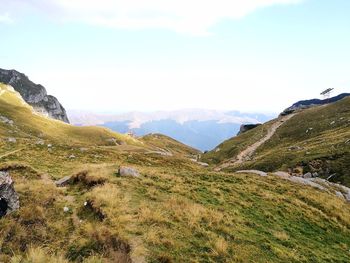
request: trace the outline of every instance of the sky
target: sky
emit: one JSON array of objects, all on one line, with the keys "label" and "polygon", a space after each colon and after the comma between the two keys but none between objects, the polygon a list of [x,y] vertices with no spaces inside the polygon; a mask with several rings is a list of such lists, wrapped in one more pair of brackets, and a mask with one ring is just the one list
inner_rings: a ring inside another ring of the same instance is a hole
[{"label": "sky", "polygon": [[44,85],[50,94],[55,95],[67,109],[79,109],[97,112],[114,112],[172,110],[194,108],[270,113],[279,112],[297,100],[320,97],[320,92],[328,88],[335,88],[334,94],[350,91],[350,0],[149,0],[0,0],[0,68],[17,70],[26,74],[32,81]]}]

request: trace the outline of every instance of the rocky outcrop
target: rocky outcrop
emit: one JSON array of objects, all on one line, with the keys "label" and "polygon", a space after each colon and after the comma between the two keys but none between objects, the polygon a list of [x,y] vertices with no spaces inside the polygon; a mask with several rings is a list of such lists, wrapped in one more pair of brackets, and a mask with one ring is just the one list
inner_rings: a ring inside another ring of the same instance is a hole
[{"label": "rocky outcrop", "polygon": [[284,110],[281,114],[281,116],[283,116],[291,114],[295,112],[296,111],[309,108],[316,106],[328,104],[336,102],[346,97],[350,96],[350,93],[344,93],[337,96],[327,99],[322,100],[318,99],[305,100],[297,102],[290,107]]},{"label": "rocky outcrop", "polygon": [[29,78],[23,74],[14,70],[8,70],[0,69],[0,82],[12,86],[22,97],[22,98],[38,112],[54,119],[60,120],[64,122],[69,123],[69,121],[65,110],[56,98],[50,95],[47,95],[46,89],[41,85],[36,84],[29,80]]},{"label": "rocky outcrop", "polygon": [[262,124],[244,124],[240,126],[240,130],[237,135],[243,134],[244,133],[257,127],[261,125]]},{"label": "rocky outcrop", "polygon": [[11,178],[8,173],[9,172],[4,172],[0,171],[0,218],[15,210],[19,209],[19,198],[14,188],[14,184]]}]

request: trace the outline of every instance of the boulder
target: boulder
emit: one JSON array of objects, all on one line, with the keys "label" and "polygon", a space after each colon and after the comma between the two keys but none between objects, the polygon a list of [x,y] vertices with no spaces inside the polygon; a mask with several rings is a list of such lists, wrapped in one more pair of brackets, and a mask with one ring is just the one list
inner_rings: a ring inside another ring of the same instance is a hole
[{"label": "boulder", "polygon": [[302,177],[306,179],[312,178],[314,176],[309,172],[305,174],[302,176]]},{"label": "boulder", "polygon": [[336,191],[335,194],[336,196],[342,199],[344,199],[344,197],[342,193],[338,191]]},{"label": "boulder", "polygon": [[282,171],[279,171],[272,173],[277,176],[282,178],[287,179],[291,176],[289,173]]},{"label": "boulder", "polygon": [[16,138],[11,137],[6,140],[10,143],[16,143],[17,142]]},{"label": "boulder", "polygon": [[204,167],[208,167],[210,165],[207,163],[201,162],[197,162],[198,164]]},{"label": "boulder", "polygon": [[240,126],[240,130],[237,135],[239,135],[244,133],[261,125],[262,124],[244,124]]},{"label": "boulder", "polygon": [[5,123],[3,124],[7,124],[11,126],[15,123],[13,121],[4,116],[1,116],[0,114],[0,122]]},{"label": "boulder", "polygon": [[56,186],[59,187],[63,187],[67,185],[71,182],[72,178],[72,176],[68,176],[64,177],[55,182]]},{"label": "boulder", "polygon": [[118,171],[119,176],[126,177],[139,177],[140,175],[140,173],[135,169],[130,167],[122,166],[121,166]]},{"label": "boulder", "polygon": [[44,145],[45,145],[45,144],[44,140],[39,139],[39,140],[36,141],[36,145],[42,145],[40,146]]},{"label": "boulder", "polygon": [[291,146],[287,149],[290,151],[298,151],[303,150],[303,148],[299,146]]},{"label": "boulder", "polygon": [[14,211],[19,209],[19,198],[14,188],[14,184],[12,179],[9,175],[8,172],[1,172],[0,170],[0,218]]},{"label": "boulder", "polygon": [[264,177],[265,177],[269,175],[265,172],[256,170],[241,170],[243,171],[238,171],[235,173],[241,173],[250,174],[254,174]]}]

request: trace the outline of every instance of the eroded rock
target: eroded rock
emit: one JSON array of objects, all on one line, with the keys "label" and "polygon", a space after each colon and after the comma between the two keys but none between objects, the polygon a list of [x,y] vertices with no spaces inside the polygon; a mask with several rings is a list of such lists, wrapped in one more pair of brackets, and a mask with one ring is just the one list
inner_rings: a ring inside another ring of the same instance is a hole
[{"label": "eroded rock", "polygon": [[121,166],[118,171],[119,176],[126,177],[139,177],[140,175],[140,173],[135,169],[130,167],[122,166]]},{"label": "eroded rock", "polygon": [[19,198],[14,188],[14,183],[8,172],[4,172],[0,171],[0,218],[14,211],[19,209]]}]

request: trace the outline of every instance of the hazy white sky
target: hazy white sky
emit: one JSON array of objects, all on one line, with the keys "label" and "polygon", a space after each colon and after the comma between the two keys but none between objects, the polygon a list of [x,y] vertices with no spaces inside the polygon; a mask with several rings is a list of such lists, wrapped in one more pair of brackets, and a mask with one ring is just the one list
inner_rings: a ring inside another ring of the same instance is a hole
[{"label": "hazy white sky", "polygon": [[0,43],[0,68],[14,68],[28,75],[33,81],[43,84],[51,94],[56,95],[66,108],[99,111],[139,111],[170,110],[186,108],[235,109],[243,111],[278,112],[297,100],[318,97],[321,91],[328,88],[335,88],[335,93],[350,92],[350,54],[348,50],[350,45],[350,17],[347,10],[350,10],[350,1],[346,0],[215,0],[200,1],[196,0],[147,0],[122,1],[118,0],[29,0],[0,0],[0,30],[3,39]]}]

